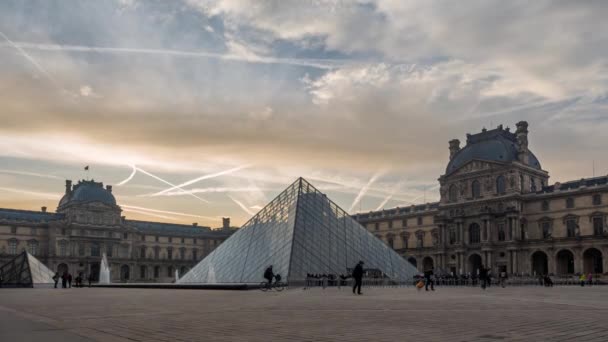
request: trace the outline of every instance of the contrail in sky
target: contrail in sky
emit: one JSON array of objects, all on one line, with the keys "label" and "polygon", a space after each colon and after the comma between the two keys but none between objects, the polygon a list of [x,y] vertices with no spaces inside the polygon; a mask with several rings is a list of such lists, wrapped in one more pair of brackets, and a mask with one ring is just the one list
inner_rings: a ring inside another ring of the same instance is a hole
[{"label": "contrail in sky", "polygon": [[[145,174],[166,184],[172,187],[175,187],[175,185],[165,180],[146,171],[136,166],[135,165],[136,170]],[[210,202],[194,194],[188,194],[191,196],[198,199],[203,202],[208,203]],[[183,191],[188,191],[181,188],[175,188]]]},{"label": "contrail in sky", "polygon": [[174,186],[173,187],[150,195],[151,196],[158,196],[182,187],[190,185],[198,182],[202,180],[213,178],[232,173],[250,166],[248,165],[242,165],[244,166],[239,166],[231,169],[205,175]]},{"label": "contrail in sky", "polygon": [[178,220],[177,218],[164,215],[156,214],[144,211],[137,210],[133,209],[123,209],[124,211],[131,212],[139,213],[145,215],[153,217],[162,218],[170,220]]},{"label": "contrail in sky", "polygon": [[113,47],[106,47],[75,45],[45,44],[41,44],[25,42],[13,42],[9,41],[10,44],[20,50],[29,49],[48,51],[61,51],[91,53],[135,54],[160,55],[165,55],[183,57],[207,58],[256,64],[279,64],[310,67],[320,69],[333,69],[349,63],[349,60],[321,59],[309,59],[255,56],[247,56],[200,51],[195,51],[164,49],[133,48]]},{"label": "contrail in sky", "polygon": [[9,39],[4,33],[0,31],[0,36],[11,46],[17,50],[24,57],[41,73],[56,87],[62,91],[69,94],[74,94],[61,86],[49,72],[45,69],[32,57],[18,44]]},{"label": "contrail in sky", "polygon": [[[207,193],[214,193],[237,192],[249,192],[260,191],[260,189],[256,187],[244,187],[240,188],[224,187],[211,187],[209,188],[196,188],[188,190],[184,192],[180,191],[174,191],[168,192],[163,194],[163,196],[180,196],[188,194]],[[271,190],[276,190],[275,188]]]},{"label": "contrail in sky", "polygon": [[117,186],[121,186],[129,182],[135,175],[137,171],[137,167],[136,169],[135,165],[132,165],[132,172],[129,177],[117,184],[115,185]]},{"label": "contrail in sky", "polygon": [[250,210],[241,202],[237,200],[231,196],[227,196],[234,202],[242,209],[247,213],[250,215],[254,215],[255,213]]},{"label": "contrail in sky", "polygon": [[360,201],[366,193],[370,187],[385,171],[384,170],[380,170],[374,174],[370,179],[367,184],[364,185],[361,189],[359,193],[356,197],[351,206],[349,210],[349,214],[351,212]]},{"label": "contrail in sky", "polygon": [[394,195],[400,188],[402,186],[402,182],[399,182],[394,186],[392,191],[379,205],[375,210],[378,211],[382,209]]},{"label": "contrail in sky", "polygon": [[11,174],[29,176],[44,178],[56,179],[60,179],[62,178],[54,175],[36,173],[23,171],[0,169],[0,173]]}]

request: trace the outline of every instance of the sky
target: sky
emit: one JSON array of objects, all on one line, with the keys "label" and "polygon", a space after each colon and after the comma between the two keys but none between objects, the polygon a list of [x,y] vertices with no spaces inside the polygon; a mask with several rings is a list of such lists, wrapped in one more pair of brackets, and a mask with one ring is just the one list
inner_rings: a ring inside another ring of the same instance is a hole
[{"label": "sky", "polygon": [[113,192],[128,218],[221,227],[221,217],[231,217],[233,225],[241,225],[298,177],[303,176],[350,213],[438,201],[438,177],[444,173],[448,160],[448,141],[503,124],[514,129],[516,121],[528,120],[530,147],[554,182],[608,174],[608,1],[537,1],[273,0],[79,0],[5,0],[0,2],[0,207],[36,210],[45,205],[53,212],[64,191],[64,181],[91,178],[114,186]]}]

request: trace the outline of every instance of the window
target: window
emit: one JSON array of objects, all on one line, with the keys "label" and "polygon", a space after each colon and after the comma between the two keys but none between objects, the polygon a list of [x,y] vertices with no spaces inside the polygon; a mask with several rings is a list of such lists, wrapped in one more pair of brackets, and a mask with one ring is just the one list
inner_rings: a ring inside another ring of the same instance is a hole
[{"label": "window", "polygon": [[160,248],[157,246],[155,246],[154,249],[154,255],[155,259],[159,259],[160,257]]},{"label": "window", "polygon": [[592,201],[593,205],[600,205],[602,204],[601,195],[599,194],[595,194],[594,196],[593,194]]},{"label": "window", "polygon": [[577,228],[576,220],[572,219],[570,219],[566,221],[567,235],[567,237],[575,237],[576,233],[576,226]]},{"label": "window", "polygon": [[95,257],[99,257],[100,255],[100,246],[98,242],[93,242],[91,245],[91,256]]},{"label": "window", "polygon": [[379,229],[379,223],[375,223],[375,225],[374,226],[376,231],[380,230]]},{"label": "window", "polygon": [[407,219],[402,219],[402,227],[407,227]]},{"label": "window", "polygon": [[449,231],[449,240],[451,245],[455,244],[456,242],[456,230],[453,228],[452,227]]},{"label": "window", "polygon": [[392,220],[388,222],[388,228],[391,229],[393,228],[393,221]]},{"label": "window", "polygon": [[160,266],[155,266],[154,269],[154,278],[159,278],[160,272]]},{"label": "window", "polygon": [[123,233],[123,239],[128,239],[128,233]]},{"label": "window", "polygon": [[403,235],[402,238],[402,245],[404,249],[407,249],[408,247],[408,237],[407,235]]},{"label": "window", "polygon": [[501,175],[502,176],[498,176],[496,180],[496,190],[497,194],[505,194],[506,192],[506,184],[505,177]]},{"label": "window", "polygon": [[61,235],[66,235],[66,229],[61,229]]},{"label": "window", "polygon": [[145,241],[146,240],[146,236],[144,235],[141,236],[141,241]]},{"label": "window", "polygon": [[193,240],[193,244],[197,244],[197,240],[195,237]]},{"label": "window", "polygon": [[35,240],[32,240],[28,241],[28,251],[31,255],[36,256],[38,253],[38,242]]},{"label": "window", "polygon": [[551,238],[552,234],[551,229],[551,222],[549,221],[543,221],[541,224],[542,233],[543,239]]},{"label": "window", "polygon": [[174,271],[173,267],[171,266],[169,266],[167,270],[167,277],[173,277]]},{"label": "window", "polygon": [[394,241],[393,237],[388,237],[387,240],[387,242],[390,248],[394,248]]},{"label": "window", "polygon": [[146,248],[145,246],[141,246],[140,249],[140,257],[141,259],[145,259],[146,257]]},{"label": "window", "polygon": [[476,244],[480,243],[480,226],[476,223],[474,223],[469,226],[469,240],[470,244]]},{"label": "window", "polygon": [[107,257],[112,257],[113,255],[113,244],[109,243],[107,244],[106,245],[106,253]]},{"label": "window", "polygon": [[574,202],[574,198],[567,198],[566,201],[566,208],[574,208],[575,204]]},{"label": "window", "polygon": [[181,248],[180,251],[180,258],[181,260],[185,260],[185,252],[186,252],[185,248]]},{"label": "window", "polygon": [[417,237],[417,248],[422,248],[424,245],[423,241],[424,235],[422,234],[418,234]]},{"label": "window", "polygon": [[181,241],[182,244],[185,243],[185,240],[182,236]]},{"label": "window", "polygon": [[422,225],[423,223],[423,217],[419,216],[418,218],[417,216],[417,223],[418,225]]},{"label": "window", "polygon": [[78,252],[79,256],[85,256],[85,244],[82,242],[78,244]]},{"label": "window", "polygon": [[198,259],[198,253],[197,249],[193,249],[192,252],[192,259],[195,261],[199,260]]},{"label": "window", "polygon": [[549,209],[549,201],[546,200],[541,202],[541,210],[544,211],[548,211]]},{"label": "window", "polygon": [[17,254],[17,249],[18,241],[15,239],[13,239],[8,241],[8,252],[10,255],[14,255]]},{"label": "window", "polygon": [[167,251],[167,258],[168,260],[172,260],[173,258],[173,250],[172,248],[168,248]]},{"label": "window", "polygon": [[452,184],[449,188],[449,202],[456,202],[458,197],[458,190],[455,184]]},{"label": "window", "polygon": [[498,224],[498,241],[505,241],[506,238],[505,233],[505,227],[503,223],[499,223],[501,224]]},{"label": "window", "polygon": [[599,216],[601,217],[593,217],[592,222],[593,220],[593,227],[594,235],[597,236],[602,236],[603,234],[603,217]]},{"label": "window", "polygon": [[172,237],[169,237],[168,240],[169,244],[170,243],[174,242],[172,241]]},{"label": "window", "polygon": [[481,189],[480,182],[476,180],[475,179],[472,183],[472,197],[475,198],[480,198],[481,196]]},{"label": "window", "polygon": [[155,242],[159,242],[159,236],[155,236]]},{"label": "window", "polygon": [[143,265],[141,266],[140,267],[140,279],[145,279],[146,277],[146,267],[147,266]]},{"label": "window", "polygon": [[537,188],[536,190],[536,182],[533,176],[532,178],[531,176],[530,181],[530,191],[532,192],[536,192]]},{"label": "window", "polygon": [[17,234],[17,227],[15,226],[11,226],[11,234]]},{"label": "window", "polygon": [[67,257],[67,250],[66,252],[67,246],[67,245],[66,241],[60,241],[59,244],[59,256],[65,257],[66,255]]}]

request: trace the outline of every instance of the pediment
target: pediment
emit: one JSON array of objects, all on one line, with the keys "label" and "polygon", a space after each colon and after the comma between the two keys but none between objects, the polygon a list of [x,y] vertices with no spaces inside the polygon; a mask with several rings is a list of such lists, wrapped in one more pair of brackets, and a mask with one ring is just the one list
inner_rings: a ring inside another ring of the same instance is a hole
[{"label": "pediment", "polygon": [[449,174],[451,176],[456,176],[463,175],[476,172],[493,169],[497,167],[504,166],[504,163],[486,161],[482,160],[471,160],[454,171]]}]

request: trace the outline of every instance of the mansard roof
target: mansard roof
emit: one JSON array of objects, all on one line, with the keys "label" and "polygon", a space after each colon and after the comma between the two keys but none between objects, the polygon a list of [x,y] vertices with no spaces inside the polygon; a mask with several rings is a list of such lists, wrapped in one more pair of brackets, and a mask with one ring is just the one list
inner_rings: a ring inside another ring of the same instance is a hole
[{"label": "mansard roof", "polygon": [[583,179],[561,183],[557,183],[553,185],[548,186],[544,186],[541,190],[537,192],[538,194],[547,193],[552,193],[558,190],[561,191],[573,190],[578,189],[582,187],[586,187],[603,186],[608,184],[608,176],[600,176],[592,178]]},{"label": "mansard roof", "polygon": [[42,223],[61,219],[65,218],[63,214],[51,213],[39,211],[35,211],[12,209],[0,208],[0,221],[10,221],[23,222]]},{"label": "mansard roof", "polygon": [[[198,226],[178,224],[146,221],[132,220],[125,220],[125,224],[134,227],[143,234],[156,235],[160,235],[187,236],[191,237],[202,236],[221,235],[222,231],[213,230],[205,226]],[[230,234],[224,231],[226,236]]]},{"label": "mansard roof", "polygon": [[[517,161],[517,142],[516,135],[507,129],[503,129],[501,124],[498,128],[491,130],[484,130],[480,133],[467,135],[467,142],[466,146],[456,153],[447,166],[446,175],[458,169],[473,160],[482,160],[508,163],[509,162]],[[530,150],[529,155],[529,166],[541,170],[540,162]]]}]

